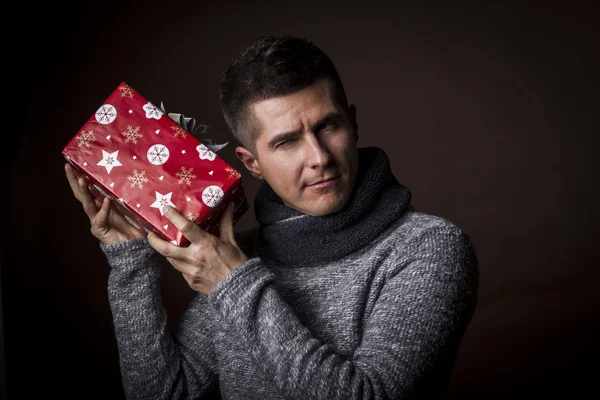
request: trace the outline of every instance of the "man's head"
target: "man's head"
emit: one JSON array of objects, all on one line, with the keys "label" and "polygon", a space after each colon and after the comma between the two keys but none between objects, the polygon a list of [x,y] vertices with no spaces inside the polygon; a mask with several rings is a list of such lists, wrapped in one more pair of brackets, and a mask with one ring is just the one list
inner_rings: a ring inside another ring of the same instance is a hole
[{"label": "man's head", "polygon": [[[341,80],[330,58],[313,44],[303,39],[283,35],[279,36],[262,37],[239,55],[224,74],[221,87],[221,105],[226,121],[234,136],[243,145],[236,148],[236,154],[255,178],[265,179],[288,206],[310,215],[322,216],[341,210],[348,201],[354,185],[358,161],[356,142],[358,138],[355,107],[348,104]],[[315,185],[319,180],[336,178],[325,185]]]}]

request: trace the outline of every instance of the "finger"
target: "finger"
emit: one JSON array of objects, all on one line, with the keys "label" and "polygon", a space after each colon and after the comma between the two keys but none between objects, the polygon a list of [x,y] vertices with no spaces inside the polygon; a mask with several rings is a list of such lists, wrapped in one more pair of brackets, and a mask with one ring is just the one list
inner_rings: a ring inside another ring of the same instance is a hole
[{"label": "finger", "polygon": [[195,280],[197,278],[194,278],[193,274],[194,268],[189,264],[178,259],[170,257],[166,257],[167,261],[178,271],[181,272],[184,277],[191,282]]},{"label": "finger", "polygon": [[94,220],[94,225],[99,229],[107,228],[109,225],[109,220],[110,208],[111,204],[109,198],[105,197],[102,201],[100,209],[97,213]]},{"label": "finger", "polygon": [[192,221],[186,218],[177,210],[175,208],[168,205],[164,205],[163,208],[163,215],[191,242],[197,242],[208,239],[209,234]]},{"label": "finger", "polygon": [[80,193],[79,187],[75,173],[75,171],[72,166],[68,163],[66,163],[65,166],[65,170],[68,181],[73,193],[77,200],[81,201],[79,191]]},{"label": "finger", "polygon": [[194,278],[185,273],[182,273],[182,276],[188,285],[189,286],[194,290],[195,290],[194,287],[196,286],[197,282],[198,281]]},{"label": "finger", "polygon": [[95,217],[98,211],[98,208],[94,200],[94,199],[89,190],[86,182],[82,176],[78,180],[79,192],[80,196],[80,200],[86,213],[91,219]]},{"label": "finger", "polygon": [[220,221],[220,239],[225,242],[233,244],[235,243],[235,240],[233,228],[233,217],[234,203],[230,202],[228,206],[225,211],[224,211]]},{"label": "finger", "polygon": [[185,261],[185,250],[182,248],[168,241],[161,238],[153,232],[150,232],[147,237],[149,243],[155,250],[168,259],[171,259]]}]

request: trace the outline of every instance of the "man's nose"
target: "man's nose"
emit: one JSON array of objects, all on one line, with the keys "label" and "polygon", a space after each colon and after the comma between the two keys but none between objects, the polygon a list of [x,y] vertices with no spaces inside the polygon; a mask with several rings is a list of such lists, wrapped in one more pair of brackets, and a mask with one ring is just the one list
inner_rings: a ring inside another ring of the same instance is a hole
[{"label": "man's nose", "polygon": [[316,136],[311,134],[308,140],[308,160],[310,168],[319,168],[328,166],[332,159],[330,152],[326,145],[319,140]]}]

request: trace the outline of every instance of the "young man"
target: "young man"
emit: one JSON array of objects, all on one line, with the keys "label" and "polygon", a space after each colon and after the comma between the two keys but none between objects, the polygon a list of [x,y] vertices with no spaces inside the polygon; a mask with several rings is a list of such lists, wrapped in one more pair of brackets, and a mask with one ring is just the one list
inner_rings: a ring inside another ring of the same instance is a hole
[{"label": "young man", "polygon": [[[110,210],[108,200],[101,204],[93,201],[84,182],[75,180],[67,164],[67,175],[74,193],[82,203],[110,266],[109,295],[120,356],[123,383],[128,399],[174,399],[377,399],[442,398],[448,386],[459,345],[476,307],[478,283],[477,257],[467,234],[448,220],[412,210],[410,191],[394,179],[386,153],[378,147],[357,148],[358,132],[355,106],[348,105],[341,80],[327,55],[307,40],[286,36],[262,37],[238,56],[223,76],[221,95],[222,110],[230,129],[241,145],[235,149],[238,157],[253,176],[264,181],[254,202],[259,227],[253,248],[242,250],[233,232],[231,209],[223,216],[219,238],[205,232],[170,207],[165,214],[192,243],[187,247],[178,247],[151,234],[146,239]],[[173,334],[166,331],[166,317],[159,295],[159,255],[166,257],[197,293]]]}]

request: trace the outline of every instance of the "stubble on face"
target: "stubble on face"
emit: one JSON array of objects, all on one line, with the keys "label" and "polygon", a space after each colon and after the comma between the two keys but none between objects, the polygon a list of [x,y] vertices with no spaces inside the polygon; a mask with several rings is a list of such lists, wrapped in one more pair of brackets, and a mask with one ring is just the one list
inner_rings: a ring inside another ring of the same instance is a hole
[{"label": "stubble on face", "polygon": [[[357,167],[356,143],[354,137],[354,129],[346,110],[342,110],[333,99],[331,95],[331,85],[326,81],[320,81],[304,89],[289,95],[277,97],[254,103],[252,109],[258,127],[262,128],[260,136],[256,142],[256,165],[261,175],[281,198],[286,205],[309,215],[326,215],[340,210],[345,206],[352,191]],[[309,185],[328,177],[337,177],[330,186],[321,188]]]}]

